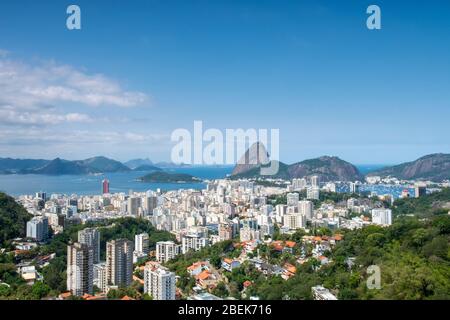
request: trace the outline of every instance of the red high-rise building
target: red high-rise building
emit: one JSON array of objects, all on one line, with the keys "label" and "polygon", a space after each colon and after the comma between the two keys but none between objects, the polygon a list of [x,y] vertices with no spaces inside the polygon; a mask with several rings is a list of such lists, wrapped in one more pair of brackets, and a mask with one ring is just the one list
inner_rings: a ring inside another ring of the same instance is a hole
[{"label": "red high-rise building", "polygon": [[109,180],[105,179],[102,182],[103,190],[103,194],[108,194],[109,192]]}]

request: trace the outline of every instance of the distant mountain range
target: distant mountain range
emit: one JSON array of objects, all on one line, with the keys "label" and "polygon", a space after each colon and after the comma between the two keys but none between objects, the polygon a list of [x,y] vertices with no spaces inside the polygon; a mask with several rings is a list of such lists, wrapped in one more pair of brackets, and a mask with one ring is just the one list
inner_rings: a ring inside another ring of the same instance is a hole
[{"label": "distant mountain range", "polygon": [[[279,168],[278,173],[273,176],[265,176],[276,178],[288,179],[318,176],[320,180],[324,182],[331,181],[362,181],[365,177],[354,165],[337,157],[329,156],[323,156],[318,158],[306,160],[289,165],[282,162],[278,162]],[[414,161],[369,172],[368,176],[394,177],[403,180],[426,180],[438,182],[445,180],[450,180],[450,154],[431,154],[423,157]],[[231,177],[232,179],[263,177],[260,173],[260,168],[273,164],[264,146],[260,143],[255,143],[245,153],[234,168]]]},{"label": "distant mountain range", "polygon": [[75,160],[73,161],[57,158],[53,160],[43,160],[21,159],[0,158],[0,173],[5,174],[10,174],[14,173],[19,174],[36,174],[59,175],[63,175],[68,174],[72,175],[91,174],[109,172],[126,172],[132,170],[120,162],[104,157],[100,156],[82,160]]},{"label": "distant mountain range", "polygon": [[[134,159],[124,163],[101,156],[80,160],[66,160],[58,158],[53,160],[0,158],[0,174],[36,174],[59,175],[78,175],[117,172],[140,171],[161,171],[166,168],[188,167],[188,165],[179,165],[169,162],[154,163],[148,159]],[[289,179],[315,176],[319,176],[320,181],[362,181],[365,177],[354,165],[337,157],[331,156],[323,156],[318,158],[306,160],[289,165],[278,161],[279,168],[278,173],[271,177],[276,178]],[[439,153],[425,156],[413,161],[368,172],[367,176],[393,177],[403,180],[426,180],[438,182],[445,180],[450,180],[450,154]],[[260,169],[271,164],[275,164],[275,160],[271,160],[263,144],[257,143],[249,148],[234,168],[231,175],[231,179],[244,178],[260,177]]]},{"label": "distant mountain range", "polygon": [[24,159],[0,158],[0,174],[35,174],[58,175],[79,175],[117,172],[140,171],[161,171],[161,168],[169,168],[186,167],[186,165],[179,165],[169,162],[160,162],[155,164],[149,159],[135,159],[122,163],[118,161],[101,156],[97,156],[83,160],[68,160],[57,158],[52,160],[36,159]]},{"label": "distant mountain range", "polygon": [[138,167],[146,165],[152,166],[154,165],[152,161],[148,158],[144,158],[146,159],[133,159],[123,163],[125,165],[131,169],[133,170],[137,168]]}]

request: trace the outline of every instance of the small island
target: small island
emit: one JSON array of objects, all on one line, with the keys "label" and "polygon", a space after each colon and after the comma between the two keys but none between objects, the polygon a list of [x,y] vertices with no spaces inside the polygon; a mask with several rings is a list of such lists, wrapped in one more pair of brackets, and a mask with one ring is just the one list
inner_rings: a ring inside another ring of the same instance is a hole
[{"label": "small island", "polygon": [[197,183],[202,181],[202,180],[198,178],[188,174],[178,173],[169,173],[161,171],[162,172],[153,172],[146,175],[137,179],[137,180],[142,182],[159,183]]}]

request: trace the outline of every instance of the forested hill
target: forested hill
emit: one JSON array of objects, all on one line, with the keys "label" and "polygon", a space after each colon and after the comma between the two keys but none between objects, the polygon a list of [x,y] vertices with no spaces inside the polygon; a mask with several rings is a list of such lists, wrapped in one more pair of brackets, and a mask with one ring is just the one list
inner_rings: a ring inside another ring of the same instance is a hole
[{"label": "forested hill", "polygon": [[32,216],[28,213],[24,207],[19,204],[11,197],[4,193],[0,192],[0,247],[2,247],[5,242],[12,239],[25,236],[26,223]]}]

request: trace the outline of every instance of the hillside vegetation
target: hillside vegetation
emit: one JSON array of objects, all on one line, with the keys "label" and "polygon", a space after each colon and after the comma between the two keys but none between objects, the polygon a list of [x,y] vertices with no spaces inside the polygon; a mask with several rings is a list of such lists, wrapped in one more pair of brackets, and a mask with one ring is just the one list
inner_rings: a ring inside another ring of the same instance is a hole
[{"label": "hillside vegetation", "polygon": [[21,237],[25,236],[26,232],[26,225],[27,221],[31,219],[32,215],[27,212],[25,208],[16,202],[13,198],[9,196],[4,193],[0,192],[0,247],[4,246],[4,243],[8,241],[17,237]]}]

